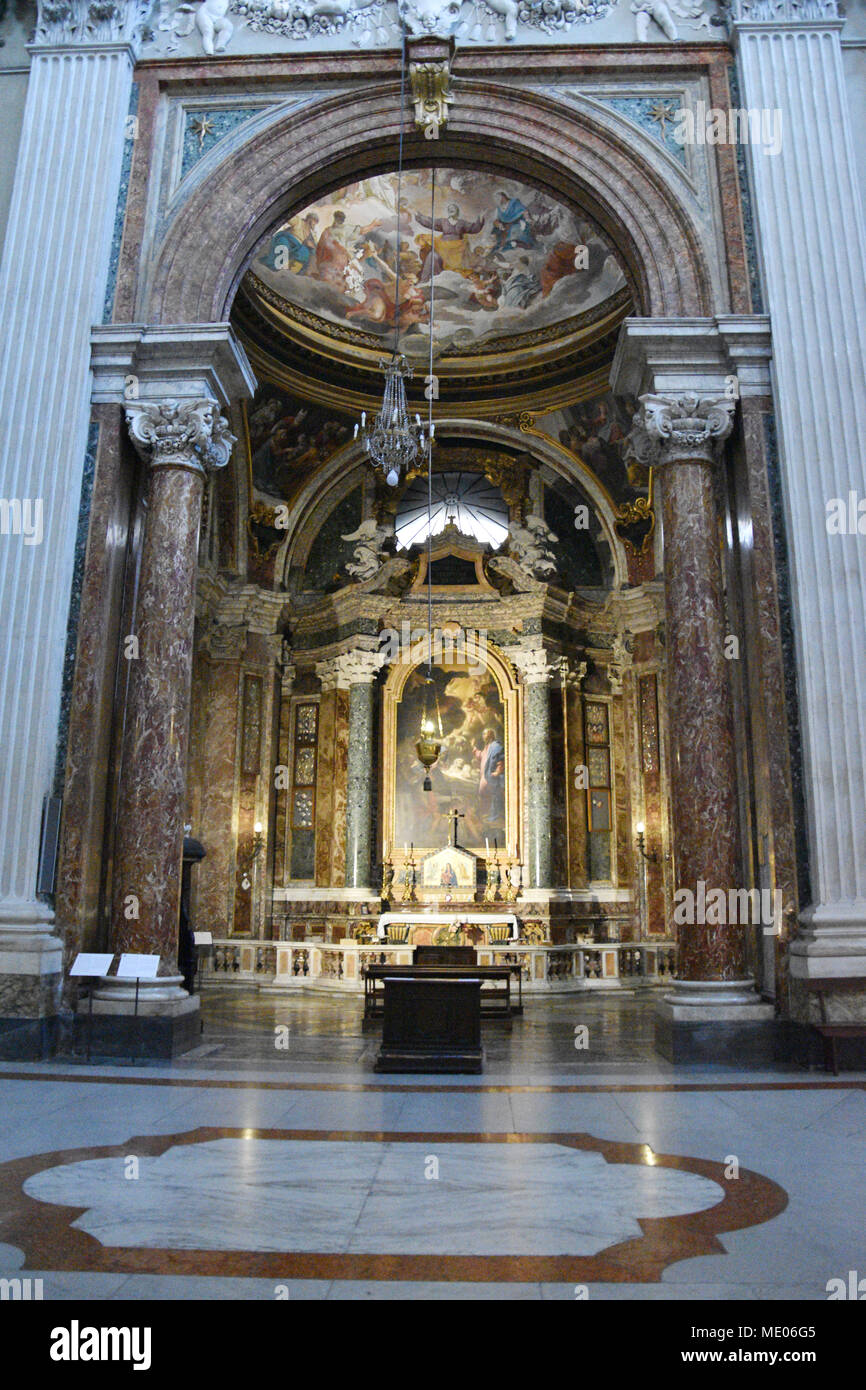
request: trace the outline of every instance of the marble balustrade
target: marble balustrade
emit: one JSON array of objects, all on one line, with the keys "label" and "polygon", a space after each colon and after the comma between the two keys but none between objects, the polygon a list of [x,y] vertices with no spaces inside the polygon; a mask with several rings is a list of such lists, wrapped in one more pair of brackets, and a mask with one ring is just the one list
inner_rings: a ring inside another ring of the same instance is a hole
[{"label": "marble balustrade", "polygon": [[[354,942],[265,942],[215,938],[212,950],[200,953],[199,978],[206,987],[234,985],[261,989],[290,990],[309,988],[359,994],[363,991],[363,969],[369,964],[411,965],[412,947]],[[478,965],[520,964],[524,994],[546,994],[576,990],[599,990],[668,985],[674,975],[677,945],[668,939],[649,942],[584,944],[557,946],[513,943],[504,947],[478,946]]]}]

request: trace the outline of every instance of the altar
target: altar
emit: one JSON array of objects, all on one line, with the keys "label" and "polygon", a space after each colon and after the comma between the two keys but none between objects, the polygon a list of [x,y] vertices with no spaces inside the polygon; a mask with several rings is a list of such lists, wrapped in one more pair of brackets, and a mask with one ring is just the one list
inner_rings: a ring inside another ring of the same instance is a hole
[{"label": "altar", "polygon": [[382,913],[378,920],[376,933],[379,940],[417,945],[443,944],[447,942],[472,944],[499,944],[518,941],[520,933],[518,917],[513,913],[501,912],[408,912],[399,910]]}]

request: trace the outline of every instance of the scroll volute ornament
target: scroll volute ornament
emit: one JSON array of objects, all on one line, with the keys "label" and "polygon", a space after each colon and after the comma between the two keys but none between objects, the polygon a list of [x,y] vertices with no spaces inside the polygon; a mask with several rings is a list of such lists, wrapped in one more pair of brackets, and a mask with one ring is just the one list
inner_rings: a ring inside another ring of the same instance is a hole
[{"label": "scroll volute ornament", "polygon": [[655,466],[679,460],[715,462],[722,443],[732,430],[736,399],[723,395],[686,392],[674,394],[645,394],[639,398],[640,410],[635,414],[626,453],[640,464]]},{"label": "scroll volute ornament", "polygon": [[216,403],[207,397],[182,401],[138,401],[126,405],[126,416],[130,435],[139,453],[149,461],[152,467],[176,466],[203,470],[207,468],[218,469],[227,465],[235,439]]}]

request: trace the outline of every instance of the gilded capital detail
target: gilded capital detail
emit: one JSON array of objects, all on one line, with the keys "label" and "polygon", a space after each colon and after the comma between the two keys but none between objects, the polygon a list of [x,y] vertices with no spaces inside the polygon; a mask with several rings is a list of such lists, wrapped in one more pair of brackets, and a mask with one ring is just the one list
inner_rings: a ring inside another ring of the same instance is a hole
[{"label": "gilded capital detail", "polygon": [[206,397],[183,401],[139,401],[126,405],[126,417],[130,436],[140,455],[154,467],[181,467],[202,472],[207,468],[218,469],[228,464],[235,438],[230,432],[226,421],[215,402]]},{"label": "gilded capital detail", "polygon": [[733,397],[686,392],[682,393],[646,394],[639,398],[640,408],[633,418],[633,427],[627,442],[627,456],[644,465],[656,467],[677,461],[714,463],[718,457],[722,444],[732,430],[736,401]]}]

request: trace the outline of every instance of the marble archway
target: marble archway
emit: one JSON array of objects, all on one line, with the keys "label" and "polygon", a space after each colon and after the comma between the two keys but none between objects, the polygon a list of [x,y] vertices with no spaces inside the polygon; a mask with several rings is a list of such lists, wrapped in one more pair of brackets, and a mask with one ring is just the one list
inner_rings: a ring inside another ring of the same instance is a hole
[{"label": "marble archway", "polygon": [[[397,85],[390,82],[315,102],[261,127],[226,159],[212,161],[174,202],[150,245],[130,243],[124,251],[127,290],[118,297],[114,313],[149,326],[131,335],[130,369],[160,402],[155,411],[161,417],[180,389],[197,401],[209,396],[230,405],[229,377],[249,391],[242,353],[226,323],[235,291],[264,232],[319,192],[342,185],[349,167],[376,171],[391,163],[400,117]],[[705,336],[718,339],[721,331],[710,315],[730,310],[734,296],[699,218],[684,176],[647,156],[646,146],[578,96],[567,102],[467,78],[437,154],[451,165],[480,160],[517,170],[566,201],[588,209],[614,241],[626,266],[635,302],[661,328],[675,320],[706,325]],[[347,705],[350,742],[362,752],[370,747],[375,649],[362,641],[358,651],[340,650],[333,657],[347,660],[333,672],[335,709]],[[518,645],[515,654],[534,714],[535,747],[550,757],[548,683],[555,671],[548,651]],[[344,887],[370,898],[370,826],[361,800],[348,795],[346,811],[348,858]],[[550,849],[537,834],[532,850],[531,884],[539,893],[551,884]],[[621,557],[613,510],[598,498],[613,555]],[[183,623],[191,621],[193,592],[175,596]],[[347,769],[349,790],[369,772],[358,760]],[[194,364],[198,352],[210,353],[208,380]],[[190,471],[183,440],[173,466]],[[211,450],[212,419],[202,425],[204,448]],[[420,141],[407,141],[408,158],[421,158]],[[218,362],[207,335],[225,344]],[[146,136],[136,157],[147,157]],[[172,916],[172,902],[165,904],[165,921]],[[712,518],[702,517],[708,535]]]},{"label": "marble archway", "polygon": [[[465,80],[436,154],[440,160],[455,163],[481,160],[490,167],[517,170],[566,201],[584,207],[608,232],[623,256],[641,312],[660,317],[699,315],[728,307],[727,295],[686,179],[653,160],[649,143],[634,140],[634,133],[601,116],[591,102],[559,103],[547,95],[529,94],[492,83]],[[269,228],[317,195],[364,169],[372,173],[389,166],[400,129],[399,82],[328,98],[292,112],[261,130],[202,179],[167,220],[159,245],[152,246],[146,273],[140,263],[140,248],[130,248],[126,268],[131,289],[126,308],[130,319],[152,323],[223,322],[255,248]],[[409,160],[423,151],[423,141],[415,135],[405,142]]]}]

